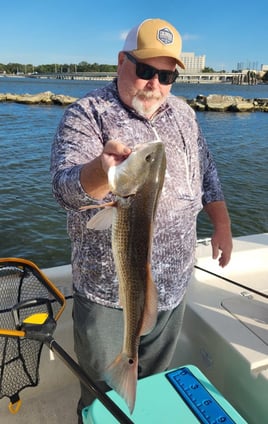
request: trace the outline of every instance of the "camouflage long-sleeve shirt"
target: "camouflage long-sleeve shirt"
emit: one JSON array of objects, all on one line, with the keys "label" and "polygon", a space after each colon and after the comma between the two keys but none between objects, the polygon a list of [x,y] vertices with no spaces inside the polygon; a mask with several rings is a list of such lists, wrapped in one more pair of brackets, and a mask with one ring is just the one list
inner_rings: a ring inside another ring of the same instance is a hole
[{"label": "camouflage long-sleeve shirt", "polygon": [[[194,111],[182,100],[171,94],[152,121],[142,117],[122,104],[118,96],[116,80],[106,87],[93,91],[69,107],[66,111],[57,131],[52,148],[51,165],[53,192],[59,204],[67,210],[67,226],[72,245],[72,264],[74,288],[94,302],[113,307],[118,307],[118,286],[111,249],[111,230],[97,231],[87,229],[86,225],[91,216],[97,211],[78,212],[80,206],[98,202],[84,192],[79,179],[82,165],[90,161],[102,152],[104,144],[111,139],[120,141],[131,147],[138,143],[144,143],[158,139],[164,142],[167,156],[167,170],[163,189],[158,206],[154,232],[152,255],[152,269],[159,296],[159,310],[168,310],[177,306],[183,298],[193,269],[196,239],[196,218],[203,205],[214,201],[223,200],[223,196],[215,165],[197,123]],[[111,200],[109,195],[105,200]]]}]

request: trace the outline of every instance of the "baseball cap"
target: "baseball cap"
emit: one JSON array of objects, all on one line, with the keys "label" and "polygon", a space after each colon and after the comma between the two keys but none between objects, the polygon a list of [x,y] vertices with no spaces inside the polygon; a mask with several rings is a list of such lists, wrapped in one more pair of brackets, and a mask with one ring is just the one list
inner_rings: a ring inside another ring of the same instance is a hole
[{"label": "baseball cap", "polygon": [[137,59],[147,59],[162,56],[170,57],[174,58],[179,66],[183,69],[186,69],[183,63],[179,58],[181,53],[182,43],[181,37],[177,30],[168,22],[164,20],[156,18],[157,19],[148,19],[131,29],[127,36],[123,47],[123,51],[132,52]]}]

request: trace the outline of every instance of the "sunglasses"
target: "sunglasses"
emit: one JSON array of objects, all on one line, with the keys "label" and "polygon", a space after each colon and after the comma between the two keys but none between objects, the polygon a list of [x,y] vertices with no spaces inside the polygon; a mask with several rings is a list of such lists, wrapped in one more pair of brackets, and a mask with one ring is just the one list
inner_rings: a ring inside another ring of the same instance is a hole
[{"label": "sunglasses", "polygon": [[152,79],[157,73],[160,84],[165,85],[169,85],[175,82],[176,78],[178,77],[179,73],[177,70],[173,71],[165,70],[159,70],[147,64],[140,62],[137,61],[132,55],[127,52],[125,52],[125,54],[130,61],[134,64],[136,65],[136,76],[141,79],[148,80]]}]

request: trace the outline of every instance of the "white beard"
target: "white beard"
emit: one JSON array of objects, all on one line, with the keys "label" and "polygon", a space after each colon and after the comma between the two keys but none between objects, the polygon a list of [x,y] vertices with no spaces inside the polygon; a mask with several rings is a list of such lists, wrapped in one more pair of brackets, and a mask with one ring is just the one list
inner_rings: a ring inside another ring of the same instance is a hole
[{"label": "white beard", "polygon": [[[165,98],[159,94],[155,94],[149,91],[139,91],[134,97],[132,101],[132,107],[142,116],[147,117],[151,117],[159,108],[163,102],[164,102]],[[144,100],[146,100],[147,99],[155,99],[155,103],[153,104],[149,107],[145,106]]]}]

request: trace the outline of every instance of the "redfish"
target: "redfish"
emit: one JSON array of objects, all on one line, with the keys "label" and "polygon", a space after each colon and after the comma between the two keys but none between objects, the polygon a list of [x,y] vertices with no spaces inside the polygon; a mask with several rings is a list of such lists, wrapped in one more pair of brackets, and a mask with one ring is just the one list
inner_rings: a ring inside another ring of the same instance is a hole
[{"label": "redfish", "polygon": [[[123,308],[124,326],[124,338],[122,350],[106,370],[104,378],[108,385],[124,398],[132,414],[135,405],[138,370],[138,349],[141,336],[150,333],[155,325],[157,317],[157,290],[152,278],[151,267],[151,258],[153,227],[158,202],[164,182],[166,163],[165,149],[162,142],[151,142],[136,146],[128,158],[118,165],[110,168],[108,172],[108,179],[110,190],[117,196],[112,208],[113,213],[112,224],[112,248],[116,271],[119,283],[119,294],[120,304]],[[89,222],[89,228],[104,228],[101,223],[109,209],[105,209],[93,217]]]}]

